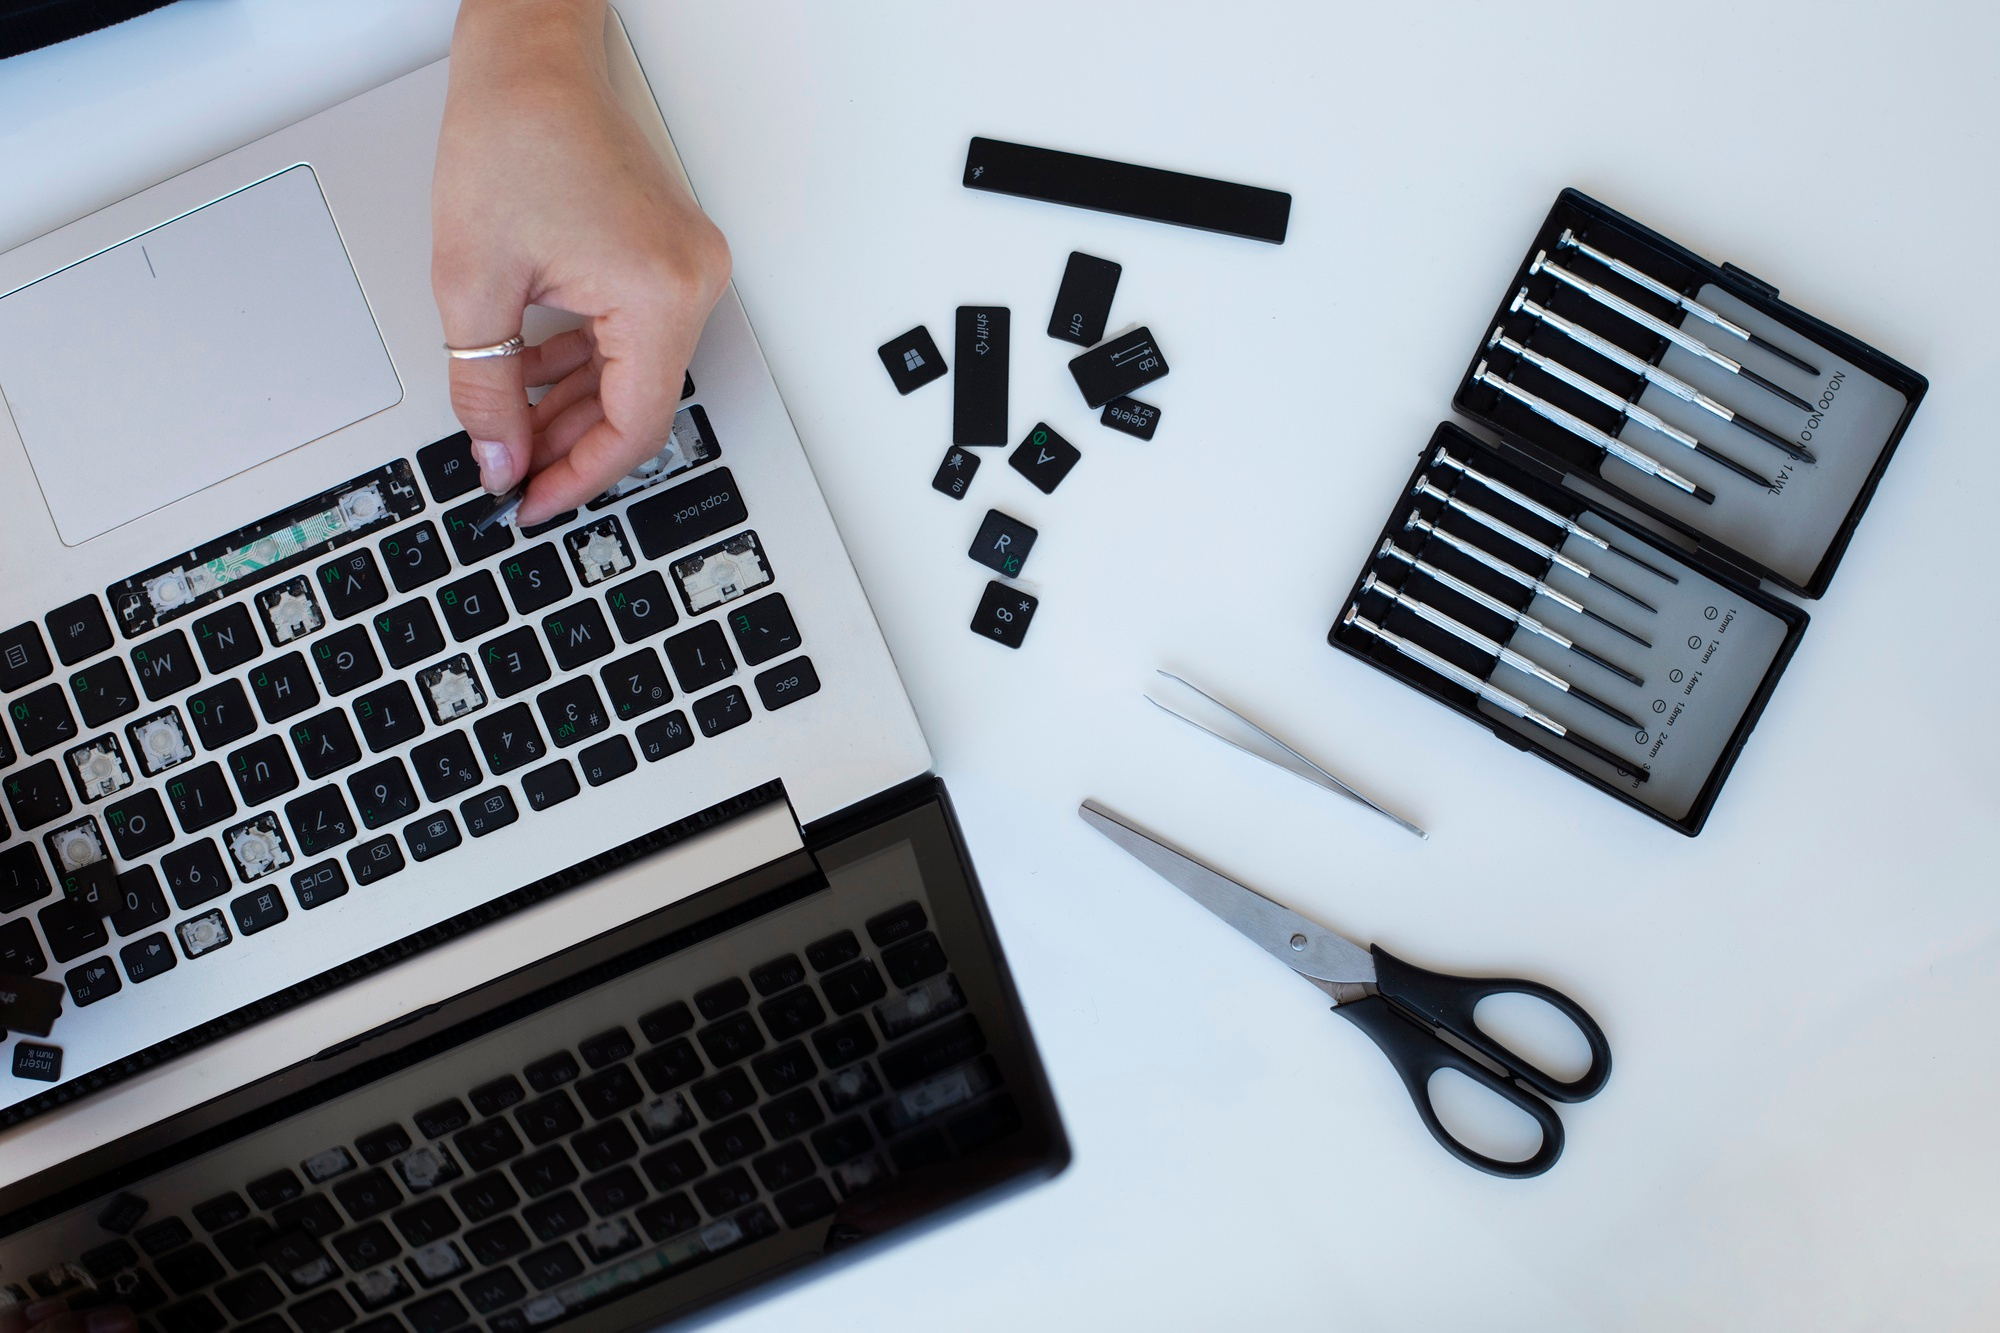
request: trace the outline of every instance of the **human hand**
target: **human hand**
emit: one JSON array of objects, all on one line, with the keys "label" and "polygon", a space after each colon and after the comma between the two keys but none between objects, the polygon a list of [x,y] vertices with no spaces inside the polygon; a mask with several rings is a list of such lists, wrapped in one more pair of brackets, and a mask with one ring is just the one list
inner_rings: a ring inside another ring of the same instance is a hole
[{"label": "human hand", "polygon": [[[530,526],[595,497],[666,444],[678,404],[682,378],[709,312],[729,281],[730,261],[726,241],[664,166],[610,91],[603,44],[605,0],[462,0],[453,42],[450,84],[433,189],[433,286],[450,346],[485,346],[519,332],[525,306],[536,303],[582,315],[585,323],[512,357],[449,361],[452,406],[473,440],[484,488],[501,494],[531,474],[517,522]],[[526,389],[551,386],[531,408]]]},{"label": "human hand", "polygon": [[137,1319],[130,1310],[121,1306],[103,1306],[80,1312],[69,1311],[67,1299],[55,1298],[0,1309],[0,1333],[137,1333]]}]

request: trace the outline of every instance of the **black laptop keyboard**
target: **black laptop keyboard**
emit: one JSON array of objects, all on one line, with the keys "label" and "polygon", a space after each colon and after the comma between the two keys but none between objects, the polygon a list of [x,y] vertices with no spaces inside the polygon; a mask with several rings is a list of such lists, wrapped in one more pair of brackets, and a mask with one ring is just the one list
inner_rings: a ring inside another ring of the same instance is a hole
[{"label": "black laptop keyboard", "polygon": [[119,1235],[9,1294],[22,1300],[68,1293],[74,1307],[125,1303],[141,1315],[143,1333],[335,1333],[443,1333],[481,1323],[492,1333],[520,1333],[556,1323],[785,1229],[833,1227],[842,1199],[883,1189],[895,1175],[950,1160],[1012,1133],[1022,1121],[921,904],[913,900],[778,958],[509,1068],[489,1068],[455,1095],[322,1145],[293,1160],[271,1160],[180,1216],[156,1216],[145,1207],[143,1184],[107,1203],[100,1220]]},{"label": "black laptop keyboard", "polygon": [[[203,966],[296,931],[302,913],[508,827],[742,725],[756,708],[780,709],[820,688],[799,633],[702,407],[683,408],[672,447],[590,507],[521,533],[504,526],[475,535],[471,523],[489,507],[462,434],[278,514],[0,635],[0,684],[9,724],[0,730],[0,973],[36,976],[58,967],[74,1006],[94,1005],[185,963]],[[41,1049],[15,1076],[59,1078],[60,1056]],[[418,471],[436,510],[425,512]]]}]

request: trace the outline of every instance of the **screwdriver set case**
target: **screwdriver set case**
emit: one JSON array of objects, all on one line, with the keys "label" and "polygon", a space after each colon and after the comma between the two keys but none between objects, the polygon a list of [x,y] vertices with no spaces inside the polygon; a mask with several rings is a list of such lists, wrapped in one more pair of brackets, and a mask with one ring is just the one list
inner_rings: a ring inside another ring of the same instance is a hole
[{"label": "screwdriver set case", "polygon": [[1499,438],[1490,442],[1449,421],[1438,426],[1329,632],[1330,642],[1691,837],[1697,834],[1808,624],[1807,612],[1759,585],[1814,599],[1824,593],[1926,389],[1923,375],[1778,299],[1777,289],[1728,264],[1716,265],[1572,188],[1560,194],[1480,337],[1452,406]]}]

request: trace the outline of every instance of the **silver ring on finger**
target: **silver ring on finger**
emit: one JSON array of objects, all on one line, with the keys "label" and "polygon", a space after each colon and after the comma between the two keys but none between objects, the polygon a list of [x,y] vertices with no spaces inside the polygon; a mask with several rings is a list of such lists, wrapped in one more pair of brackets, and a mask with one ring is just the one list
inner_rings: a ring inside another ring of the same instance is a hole
[{"label": "silver ring on finger", "polygon": [[447,344],[445,349],[451,358],[466,360],[509,357],[519,355],[524,351],[525,345],[523,338],[519,333],[498,343],[472,347],[454,347]]}]

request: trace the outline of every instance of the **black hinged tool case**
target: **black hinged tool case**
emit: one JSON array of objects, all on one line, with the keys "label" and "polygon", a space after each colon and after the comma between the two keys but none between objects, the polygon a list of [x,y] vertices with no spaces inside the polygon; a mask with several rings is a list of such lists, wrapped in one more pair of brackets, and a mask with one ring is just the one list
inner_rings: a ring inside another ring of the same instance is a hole
[{"label": "black hinged tool case", "polygon": [[1452,406],[1497,437],[1494,441],[1447,421],[1432,435],[1328,634],[1330,642],[1691,837],[1699,833],[1722,785],[1805,631],[1808,614],[1760,585],[1815,599],[1824,593],[1928,385],[1917,372],[1778,299],[1777,289],[1727,264],[1717,265],[1573,189],[1562,192],[1481,334]]}]

